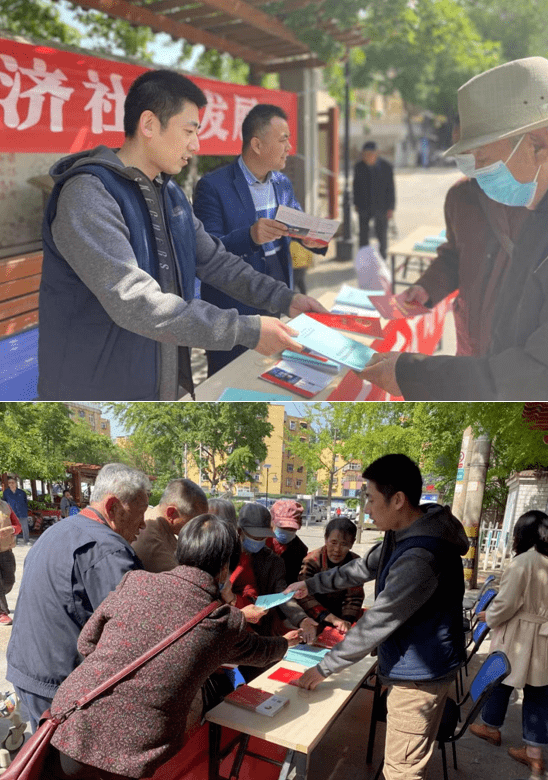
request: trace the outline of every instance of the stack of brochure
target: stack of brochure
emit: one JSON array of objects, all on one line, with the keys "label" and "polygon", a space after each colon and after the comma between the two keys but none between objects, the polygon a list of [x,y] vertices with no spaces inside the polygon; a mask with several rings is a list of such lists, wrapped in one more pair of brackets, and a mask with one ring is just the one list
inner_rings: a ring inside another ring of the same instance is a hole
[{"label": "stack of brochure", "polygon": [[291,328],[297,331],[298,335],[294,336],[294,340],[301,344],[308,351],[312,350],[337,363],[358,372],[362,371],[376,352],[371,347],[356,341],[304,314],[300,314],[288,323]]}]

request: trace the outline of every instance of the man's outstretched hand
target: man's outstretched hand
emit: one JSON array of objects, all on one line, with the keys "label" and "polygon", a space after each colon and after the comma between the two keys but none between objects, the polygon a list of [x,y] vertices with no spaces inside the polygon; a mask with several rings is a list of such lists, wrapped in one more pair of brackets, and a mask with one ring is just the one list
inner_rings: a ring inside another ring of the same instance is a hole
[{"label": "man's outstretched hand", "polygon": [[327,313],[328,311],[319,301],[312,297],[298,293],[293,298],[290,306],[289,313],[291,317],[295,317],[302,313],[310,312]]}]

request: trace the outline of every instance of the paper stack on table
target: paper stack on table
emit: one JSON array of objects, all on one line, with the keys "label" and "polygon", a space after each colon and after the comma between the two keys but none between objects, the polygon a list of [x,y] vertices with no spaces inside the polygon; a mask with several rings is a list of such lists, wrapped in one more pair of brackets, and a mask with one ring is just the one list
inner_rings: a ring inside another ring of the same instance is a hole
[{"label": "paper stack on table", "polygon": [[260,375],[260,378],[290,390],[306,398],[312,398],[329,384],[332,378],[332,373],[296,361],[280,360],[272,367]]}]

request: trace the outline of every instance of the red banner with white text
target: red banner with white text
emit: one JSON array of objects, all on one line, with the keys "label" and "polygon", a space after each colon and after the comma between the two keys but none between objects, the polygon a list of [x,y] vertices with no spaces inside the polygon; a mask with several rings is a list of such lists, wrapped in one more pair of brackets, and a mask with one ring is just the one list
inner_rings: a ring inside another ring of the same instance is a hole
[{"label": "red banner with white text", "polygon": [[[72,53],[41,45],[37,46],[0,39],[0,152],[57,153],[72,153],[102,145],[117,148],[123,143],[123,121],[125,96],[131,84],[146,68],[126,63],[97,58],[89,55]],[[200,155],[235,155],[241,152],[241,124],[250,109],[258,103],[270,103],[282,107],[288,115],[292,145],[296,147],[297,123],[297,95],[291,92],[227,83],[191,75],[190,79],[204,91],[209,104],[200,112]]]}]

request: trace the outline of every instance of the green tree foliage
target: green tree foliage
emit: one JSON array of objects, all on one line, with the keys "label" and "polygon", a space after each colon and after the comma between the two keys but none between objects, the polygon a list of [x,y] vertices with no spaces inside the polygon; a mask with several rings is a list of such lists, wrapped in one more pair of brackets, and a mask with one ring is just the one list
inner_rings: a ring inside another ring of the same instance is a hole
[{"label": "green tree foliage", "polygon": [[152,467],[159,478],[158,483],[164,485],[171,479],[183,476],[185,471],[185,454],[192,457],[205,479],[214,491],[226,481],[251,481],[257,469],[257,464],[265,459],[268,451],[264,441],[272,431],[272,425],[267,421],[268,404],[233,404],[201,403],[190,404],[164,403],[138,403],[114,403],[106,405],[131,434],[136,449],[151,459]]},{"label": "green tree foliage", "polygon": [[426,402],[420,403],[408,402],[394,403],[372,403],[336,404],[346,408],[338,413],[346,418],[347,437],[340,449],[346,458],[360,459],[364,465],[385,454],[396,452],[406,454],[418,462],[424,475],[431,475],[447,501],[452,499],[461,446],[463,431],[471,425],[475,435],[487,434],[492,440],[491,456],[483,507],[503,510],[506,501],[507,491],[506,481],[512,472],[528,469],[548,469],[548,446],[543,441],[544,432],[531,429],[522,418],[523,403],[496,404],[479,402],[474,404]]},{"label": "green tree foliage", "polygon": [[68,409],[63,403],[33,403],[22,402],[0,404],[0,446],[2,470],[17,472],[22,478],[41,479],[48,481],[64,478],[67,462],[82,462],[101,465],[109,461],[118,459],[119,451],[109,438],[94,432],[81,423],[71,420]]},{"label": "green tree foliage", "polygon": [[490,37],[482,37],[459,0],[416,0],[407,5],[379,37],[374,35],[366,48],[364,62],[353,67],[352,86],[366,86],[373,81],[383,94],[391,94],[397,90],[408,108],[417,107],[450,116],[456,112],[457,89],[474,75],[500,63],[500,45]]},{"label": "green tree foliage", "polygon": [[85,36],[94,40],[93,53],[131,57],[146,61],[152,61],[147,46],[154,36],[150,28],[142,26],[134,26],[121,19],[115,19],[99,12],[87,10],[75,5],[69,6],[75,11],[74,16],[75,20],[82,25],[83,33],[73,26],[62,21],[59,11],[53,0],[0,0],[0,27],[16,35],[26,35],[35,39],[72,46],[79,46]]},{"label": "green tree foliage", "polygon": [[503,61],[532,56],[548,56],[548,42],[546,38],[546,21],[548,17],[548,0],[461,0],[462,5],[483,37],[501,42]]}]

